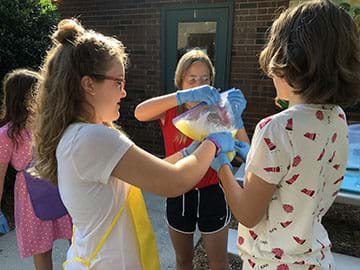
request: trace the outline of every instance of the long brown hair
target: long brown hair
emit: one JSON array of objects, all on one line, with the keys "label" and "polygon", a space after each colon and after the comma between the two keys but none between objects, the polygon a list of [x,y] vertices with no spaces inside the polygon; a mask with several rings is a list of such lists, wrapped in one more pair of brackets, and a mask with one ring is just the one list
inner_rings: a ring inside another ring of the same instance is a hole
[{"label": "long brown hair", "polygon": [[[53,184],[57,184],[57,172],[56,149],[61,138],[64,132],[69,125],[78,120],[82,112],[91,105],[85,101],[84,91],[81,86],[81,78],[93,74],[105,74],[115,61],[119,61],[125,65],[127,58],[123,44],[118,40],[114,38],[106,36],[91,30],[85,30],[77,20],[73,19],[65,19],[60,22],[56,31],[52,36],[53,46],[48,52],[42,68],[42,73],[44,80],[39,89],[39,109],[37,114],[35,134],[36,153],[37,157],[35,167],[37,171],[41,176],[50,180]],[[103,123],[111,127],[113,123]]]},{"label": "long brown hair", "polygon": [[295,89],[295,93],[301,96],[307,103],[324,104],[334,104],[345,106],[356,104],[360,97],[360,46],[359,33],[351,16],[344,10],[336,6],[328,0],[306,2],[283,12],[273,24],[270,33],[269,39],[259,58],[260,65],[264,72],[270,76],[275,75],[285,79],[289,85]]},{"label": "long brown hair", "polygon": [[25,128],[27,123],[32,120],[34,113],[36,94],[38,84],[41,79],[40,75],[36,72],[26,69],[16,69],[5,75],[3,82],[3,102],[2,102],[0,126],[2,126],[8,123],[9,124],[8,135],[17,148],[22,139],[21,132]]},{"label": "long brown hair", "polygon": [[[182,56],[178,62],[175,74],[175,85],[177,90],[182,89],[183,85],[183,82],[185,74],[192,65],[199,62],[203,63],[207,67],[209,71],[210,79],[210,85],[213,85],[215,76],[215,69],[208,55],[201,50],[196,48],[189,51]],[[184,143],[186,141],[187,137],[178,130],[178,134],[175,140],[180,143]],[[177,107],[178,115],[186,111],[185,103]]]}]

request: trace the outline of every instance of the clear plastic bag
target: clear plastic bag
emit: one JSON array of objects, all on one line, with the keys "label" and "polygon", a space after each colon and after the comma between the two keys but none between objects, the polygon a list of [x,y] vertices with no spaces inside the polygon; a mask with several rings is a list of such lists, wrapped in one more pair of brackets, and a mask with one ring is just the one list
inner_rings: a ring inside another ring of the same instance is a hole
[{"label": "clear plastic bag", "polygon": [[[232,133],[234,137],[237,131],[235,127],[234,115],[230,104],[227,99],[228,91],[233,90],[231,89],[220,94],[221,98],[220,103],[213,105],[208,105],[204,103],[200,103],[189,110],[179,115],[173,119],[173,123],[178,130],[191,139],[196,141],[200,141],[206,138],[211,133],[227,131]],[[231,152],[228,156],[231,161],[234,157],[236,152]]]}]

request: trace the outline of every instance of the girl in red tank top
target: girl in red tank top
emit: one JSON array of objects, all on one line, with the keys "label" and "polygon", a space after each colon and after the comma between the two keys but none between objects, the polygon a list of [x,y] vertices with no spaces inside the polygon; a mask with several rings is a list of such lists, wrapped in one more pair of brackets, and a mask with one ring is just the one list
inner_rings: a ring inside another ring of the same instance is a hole
[{"label": "girl in red tank top", "polygon": [[[231,215],[216,171],[210,167],[206,174],[192,190],[178,197],[167,199],[167,205],[166,209],[169,232],[176,254],[177,269],[192,268],[193,250],[193,235],[197,225],[200,230],[211,268],[229,269],[227,258],[227,243],[228,225]],[[135,116],[138,120],[143,121],[159,120],[163,135],[165,148],[166,160],[171,163],[183,158],[180,150],[191,144],[192,140],[178,131],[172,122],[173,118],[201,102],[207,102],[207,97],[198,93],[199,99],[194,102],[187,102],[180,105],[174,93],[160,96],[149,99],[136,106]],[[214,83],[215,70],[207,54],[198,49],[194,49],[181,56],[177,66],[175,76],[175,85],[177,89],[189,89],[193,88],[200,93]],[[245,129],[241,127],[236,134],[237,139],[249,142]]]}]

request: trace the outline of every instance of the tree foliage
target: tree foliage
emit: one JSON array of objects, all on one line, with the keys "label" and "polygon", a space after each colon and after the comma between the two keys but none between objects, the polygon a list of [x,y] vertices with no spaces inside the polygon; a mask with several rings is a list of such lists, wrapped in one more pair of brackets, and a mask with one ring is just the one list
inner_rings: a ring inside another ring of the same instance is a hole
[{"label": "tree foliage", "polygon": [[1,0],[0,11],[0,80],[9,71],[15,68],[27,67],[26,68],[38,69],[42,59],[50,43],[49,35],[51,30],[57,23],[59,19],[59,15],[56,11],[56,5],[52,4],[51,0]]},{"label": "tree foliage", "polygon": [[[353,18],[360,32],[360,1],[358,0],[331,0],[334,4],[341,7],[349,13]],[[289,6],[291,7],[296,5],[300,3],[309,1],[311,0],[289,0]]]},{"label": "tree foliage", "polygon": [[360,32],[360,5],[359,3],[355,4],[352,4],[352,2],[348,0],[332,0],[335,4],[341,7],[349,13],[353,18]]},{"label": "tree foliage", "polygon": [[[0,79],[1,81],[6,73],[15,68],[30,68],[37,70],[50,44],[49,34],[52,29],[57,23],[60,17],[56,11],[56,5],[52,4],[50,0],[0,0]],[[15,178],[15,171],[8,168],[6,176],[1,209],[9,219],[10,226],[13,227],[13,194]],[[2,88],[0,91],[0,98],[2,98]]]}]

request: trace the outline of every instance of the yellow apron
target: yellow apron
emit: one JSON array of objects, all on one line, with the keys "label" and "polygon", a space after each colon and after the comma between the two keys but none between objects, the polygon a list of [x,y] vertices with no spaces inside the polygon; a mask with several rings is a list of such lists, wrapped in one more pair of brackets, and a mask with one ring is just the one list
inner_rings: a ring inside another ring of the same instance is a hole
[{"label": "yellow apron", "polygon": [[77,252],[75,242],[75,226],[73,226],[73,231],[72,242],[74,245],[74,249],[75,257],[66,260],[63,264],[63,269],[65,269],[66,264],[71,261],[77,261],[86,267],[86,270],[91,270],[90,265],[93,260],[101,249],[111,232],[116,223],[121,216],[125,206],[127,207],[133,224],[136,238],[139,249],[139,254],[142,270],[159,270],[160,266],[155,236],[152,226],[150,222],[141,190],[137,187],[131,186],[128,192],[124,206],[121,207],[113,219],[110,225],[102,237],[95,250],[87,261],[77,256]]}]

